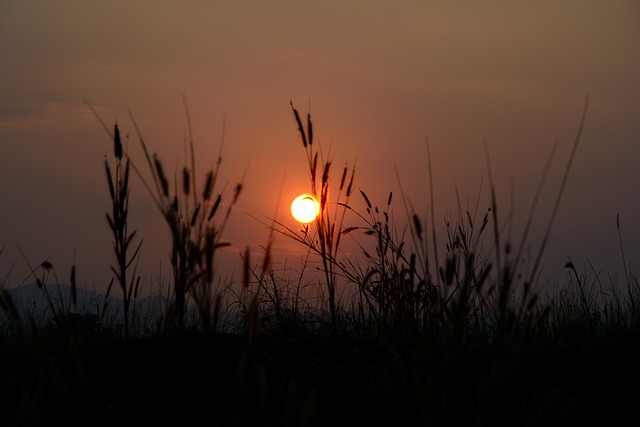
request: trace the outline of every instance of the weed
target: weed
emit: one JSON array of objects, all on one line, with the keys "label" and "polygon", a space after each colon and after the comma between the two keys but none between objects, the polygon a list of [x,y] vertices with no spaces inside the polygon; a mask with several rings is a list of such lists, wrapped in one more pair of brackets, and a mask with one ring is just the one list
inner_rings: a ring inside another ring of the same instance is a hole
[{"label": "weed", "polygon": [[[174,189],[170,189],[169,182],[162,164],[156,154],[151,157],[135,119],[131,116],[140,143],[144,152],[149,171],[151,173],[155,192],[150,192],[169,229],[172,243],[171,254],[174,300],[173,312],[178,330],[185,330],[185,311],[187,295],[191,295],[196,302],[202,328],[206,331],[215,330],[218,319],[219,298],[211,296],[211,289],[215,272],[214,255],[218,249],[230,245],[222,240],[222,234],[231,212],[241,193],[243,184],[239,183],[235,186],[232,197],[220,222],[216,224],[217,214],[222,203],[222,193],[214,195],[222,161],[221,150],[213,169],[206,173],[202,191],[198,191],[196,177],[195,152],[188,109],[185,101],[185,107],[188,123],[190,159],[189,166],[184,166],[180,174],[176,174]],[[152,188],[147,183],[146,188]]]},{"label": "weed", "polygon": [[[130,161],[128,157],[123,158],[123,148],[118,125],[115,123],[113,132],[115,167],[113,173],[108,162],[105,158],[105,169],[112,206],[111,214],[107,213],[106,217],[113,236],[113,242],[116,261],[116,266],[112,266],[112,270],[121,287],[123,298],[124,332],[125,339],[129,337],[130,329],[130,321],[129,314],[132,297],[136,299],[139,289],[141,277],[136,275],[136,269],[139,252],[143,242],[139,242],[131,255],[129,248],[135,237],[136,232],[128,232],[129,195],[130,191],[129,181]],[[129,282],[128,270],[135,261],[136,264]]]},{"label": "weed", "polygon": [[[527,218],[522,240],[512,247],[501,222],[486,141],[489,200],[484,204],[482,190],[473,206],[462,208],[459,196],[457,215],[444,216],[444,233],[437,235],[429,147],[427,151],[431,210],[426,220],[415,211],[400,182],[400,197],[391,193],[381,205],[354,184],[355,168],[346,166],[335,172],[332,160],[324,158],[309,113],[305,118],[290,104],[309,170],[310,193],[320,200],[320,214],[315,221],[296,230],[274,219],[260,262],[253,264],[250,248],[244,249],[240,291],[232,287],[233,278],[221,278],[215,266],[215,253],[226,244],[221,235],[243,187],[239,183],[228,200],[219,188],[221,154],[197,188],[194,146],[189,122],[190,160],[171,174],[156,155],[151,155],[133,119],[151,179],[146,181],[119,140],[119,128],[107,129],[114,142],[115,170],[105,161],[112,211],[106,215],[114,237],[115,277],[123,290],[125,315],[136,296],[137,281],[129,281],[141,243],[129,250],[135,235],[127,230],[129,168],[138,174],[168,226],[171,237],[171,305],[167,313],[157,312],[158,329],[143,337],[129,338],[123,348],[118,341],[99,341],[103,319],[74,313],[74,291],[68,302],[52,294],[51,280],[58,282],[53,265],[46,260],[30,271],[55,316],[55,328],[24,322],[8,290],[0,288],[0,306],[22,339],[32,338],[33,364],[37,373],[27,379],[11,376],[1,384],[31,393],[17,402],[20,409],[9,419],[31,424],[51,414],[67,420],[69,408],[90,408],[120,421],[135,412],[139,422],[172,421],[208,424],[236,420],[244,424],[357,424],[458,425],[467,424],[538,425],[561,424],[595,414],[610,422],[612,404],[632,407],[633,395],[626,391],[637,379],[640,283],[626,263],[619,217],[616,222],[627,288],[617,288],[615,276],[608,287],[595,267],[583,272],[570,260],[547,296],[540,291],[540,262],[561,201],[585,121],[587,103],[544,236],[531,270],[523,271],[523,251],[555,147],[548,158]],[[272,252],[275,232],[285,236],[307,249],[299,268],[288,261],[279,265]],[[345,239],[352,239],[358,254],[344,254]],[[399,199],[404,207],[404,218],[393,209]],[[221,319],[229,319],[227,334],[222,333]],[[125,338],[129,337],[132,322],[125,320]],[[74,266],[70,276],[72,290],[76,290]],[[316,264],[319,276],[306,278]],[[100,350],[81,344],[90,339]],[[63,337],[62,348],[51,336]],[[238,302],[226,304],[228,296]]]}]

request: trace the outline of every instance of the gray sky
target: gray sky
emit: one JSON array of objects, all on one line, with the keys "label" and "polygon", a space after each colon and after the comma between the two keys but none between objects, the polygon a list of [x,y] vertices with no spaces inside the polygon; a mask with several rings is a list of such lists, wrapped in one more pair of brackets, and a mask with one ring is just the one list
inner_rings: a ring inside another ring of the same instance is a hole
[{"label": "gray sky", "polygon": [[[310,106],[317,136],[337,167],[356,164],[356,184],[382,206],[390,190],[397,193],[396,167],[405,190],[420,213],[428,211],[428,196],[425,139],[429,139],[433,164],[437,228],[443,230],[444,215],[456,212],[455,185],[463,201],[473,207],[480,191],[482,213],[490,205],[482,138],[488,141],[501,219],[506,219],[513,185],[514,207],[513,241],[519,235],[550,149],[559,142],[535,220],[530,249],[535,252],[555,198],[579,122],[585,94],[591,95],[587,123],[545,257],[545,271],[553,279],[570,256],[578,266],[588,261],[608,274],[623,274],[615,224],[618,213],[628,262],[635,267],[640,259],[640,193],[640,78],[640,7],[636,1],[322,1],[111,1],[107,2],[62,0],[56,2],[0,0],[0,248],[0,278],[9,274],[8,287],[20,283],[28,271],[16,243],[34,265],[49,258],[64,282],[75,260],[80,281],[101,290],[108,281],[112,254],[105,213],[109,206],[103,163],[112,150],[109,138],[81,99],[87,98],[111,126],[117,120],[124,133],[130,133],[133,159],[143,162],[126,109],[132,111],[151,149],[170,166],[182,164],[186,126],[182,95],[189,101],[200,171],[214,162],[226,115],[223,173],[230,189],[248,169],[239,206],[226,233],[233,245],[225,262],[233,268],[238,250],[249,244],[257,253],[269,233],[252,218],[275,215],[288,222],[288,203],[300,192],[308,191],[304,156],[289,106],[290,99],[304,113]],[[141,269],[149,276],[168,276],[168,234],[157,211],[137,180],[133,180],[132,225],[144,239]],[[282,257],[294,250],[283,238],[277,241]],[[394,208],[399,217],[403,210],[399,202]],[[277,196],[284,178],[282,200]]]}]

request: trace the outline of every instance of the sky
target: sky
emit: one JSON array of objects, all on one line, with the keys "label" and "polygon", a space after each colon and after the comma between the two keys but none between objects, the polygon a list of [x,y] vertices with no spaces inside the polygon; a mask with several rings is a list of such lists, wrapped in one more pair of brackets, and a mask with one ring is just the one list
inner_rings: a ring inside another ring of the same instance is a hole
[{"label": "sky", "polygon": [[[238,254],[248,246],[258,255],[270,236],[263,223],[274,217],[295,228],[287,211],[292,198],[309,190],[305,155],[292,115],[290,101],[304,114],[311,111],[316,138],[338,174],[344,165],[356,166],[355,185],[381,207],[394,191],[393,211],[401,225],[400,184],[421,217],[430,211],[426,141],[431,154],[436,228],[443,235],[445,217],[457,218],[457,198],[465,209],[485,212],[490,202],[484,140],[488,149],[501,224],[513,205],[512,241],[519,237],[550,151],[557,144],[527,245],[535,254],[547,226],[577,132],[586,95],[590,96],[586,123],[545,252],[544,273],[551,278],[568,273],[562,268],[569,259],[608,278],[625,276],[616,223],[618,216],[627,267],[637,269],[640,261],[640,167],[640,5],[634,0],[476,1],[303,0],[239,1],[30,1],[0,0],[0,249],[0,280],[9,288],[28,280],[29,266],[51,261],[62,283],[75,263],[79,282],[88,289],[105,290],[114,256],[105,214],[110,207],[103,163],[113,150],[109,137],[84,100],[90,102],[109,127],[118,122],[135,164],[145,165],[130,117],[131,111],[150,149],[170,167],[183,165],[187,124],[183,98],[187,100],[200,175],[214,163],[223,139],[221,177],[228,193],[241,180],[245,186],[223,237],[232,243],[219,262],[232,271],[240,266]],[[143,240],[140,268],[148,288],[168,279],[169,242],[167,228],[139,178],[132,181],[130,225]],[[279,262],[294,265],[301,249],[283,237],[276,238],[274,255]],[[363,212],[364,203],[357,193],[349,203]]]}]

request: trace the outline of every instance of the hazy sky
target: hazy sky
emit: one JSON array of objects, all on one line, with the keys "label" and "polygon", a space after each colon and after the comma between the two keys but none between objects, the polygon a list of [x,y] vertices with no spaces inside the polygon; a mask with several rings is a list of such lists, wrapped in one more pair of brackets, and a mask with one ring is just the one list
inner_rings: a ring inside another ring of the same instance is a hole
[{"label": "hazy sky", "polygon": [[[514,237],[521,229],[547,157],[556,140],[558,146],[535,221],[531,247],[535,252],[551,210],[576,132],[586,92],[591,96],[587,122],[548,247],[544,270],[553,278],[570,256],[580,267],[588,261],[608,274],[622,273],[616,225],[618,213],[628,262],[637,268],[640,257],[640,78],[640,7],[637,1],[562,0],[548,1],[284,1],[98,1],[60,0],[55,2],[0,0],[0,248],[0,277],[11,287],[25,279],[27,268],[16,243],[34,265],[49,258],[64,282],[74,261],[80,283],[102,290],[108,281],[113,252],[104,213],[110,208],[103,165],[105,155],[111,155],[111,142],[82,99],[90,100],[110,126],[117,120],[123,132],[134,134],[126,109],[132,111],[150,148],[172,167],[182,163],[186,125],[182,96],[188,98],[200,171],[213,164],[226,115],[222,174],[230,189],[246,172],[244,192],[225,236],[231,243],[229,266],[238,261],[234,254],[249,244],[257,253],[269,234],[254,218],[275,215],[292,225],[287,206],[296,194],[308,190],[304,155],[289,105],[290,99],[304,114],[310,107],[318,139],[338,168],[356,163],[356,185],[382,206],[390,190],[397,193],[396,167],[407,194],[422,214],[428,207],[425,139],[429,139],[433,164],[437,228],[442,229],[446,213],[456,212],[455,187],[472,208],[480,191],[480,211],[490,206],[482,138],[488,142],[502,221],[508,212],[513,188],[515,210]],[[148,277],[167,274],[169,246],[166,226],[137,179],[133,181],[131,226],[143,237],[142,268]],[[132,157],[143,164],[137,140],[130,138]],[[292,248],[280,237],[276,243],[282,257]],[[353,198],[354,206],[362,209],[362,200]],[[284,178],[282,200],[277,196]],[[398,217],[404,209],[394,203]]]}]

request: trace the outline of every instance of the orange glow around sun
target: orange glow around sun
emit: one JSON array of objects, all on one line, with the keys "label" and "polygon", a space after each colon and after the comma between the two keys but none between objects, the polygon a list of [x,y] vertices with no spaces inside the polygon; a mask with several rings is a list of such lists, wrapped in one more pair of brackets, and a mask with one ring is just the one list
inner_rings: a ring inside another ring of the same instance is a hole
[{"label": "orange glow around sun", "polygon": [[294,199],[291,205],[291,210],[292,216],[299,222],[305,224],[314,221],[320,212],[320,204],[311,194],[302,194]]}]

